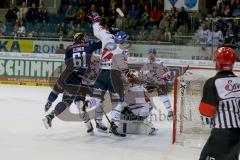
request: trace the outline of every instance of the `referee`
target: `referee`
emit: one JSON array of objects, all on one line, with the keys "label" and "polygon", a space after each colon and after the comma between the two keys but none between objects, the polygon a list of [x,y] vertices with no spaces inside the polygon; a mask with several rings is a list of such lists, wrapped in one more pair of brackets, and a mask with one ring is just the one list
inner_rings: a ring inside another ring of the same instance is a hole
[{"label": "referee", "polygon": [[207,141],[201,153],[199,160],[239,160],[240,144],[240,78],[235,75],[232,71],[235,62],[237,58],[232,48],[227,47],[223,47],[216,50],[214,54],[216,65],[217,74],[213,77],[207,80],[204,86],[203,91],[203,96],[199,108],[200,113],[205,122],[211,125],[212,129],[210,136]]}]

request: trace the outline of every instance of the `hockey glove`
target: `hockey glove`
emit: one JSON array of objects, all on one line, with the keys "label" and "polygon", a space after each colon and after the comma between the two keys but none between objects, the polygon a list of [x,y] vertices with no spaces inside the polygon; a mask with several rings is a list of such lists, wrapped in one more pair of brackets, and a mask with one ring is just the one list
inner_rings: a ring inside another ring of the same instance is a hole
[{"label": "hockey glove", "polygon": [[98,14],[99,13],[95,12],[92,11],[87,14],[89,15],[87,15],[90,20],[94,23],[94,22],[98,22],[101,18]]}]

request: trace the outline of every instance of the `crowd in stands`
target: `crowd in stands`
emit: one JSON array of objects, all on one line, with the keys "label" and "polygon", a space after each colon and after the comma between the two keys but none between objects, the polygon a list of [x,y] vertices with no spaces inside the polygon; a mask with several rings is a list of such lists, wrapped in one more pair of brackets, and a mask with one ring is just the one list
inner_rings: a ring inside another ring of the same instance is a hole
[{"label": "crowd in stands", "polygon": [[[201,30],[206,29],[212,30],[212,22],[214,21],[214,25],[220,30],[228,42],[235,41],[240,34],[239,20],[230,20],[222,19],[222,17],[240,17],[240,0],[218,0],[207,17],[203,17],[197,12],[193,13],[189,12],[183,7],[179,9],[172,7],[171,11],[163,12],[164,0],[93,0],[61,0],[61,5],[57,14],[50,14],[44,4],[37,5],[39,4],[32,3],[31,7],[27,7],[25,2],[23,2],[21,7],[17,8],[14,4],[10,6],[8,11],[5,16],[7,22],[0,21],[0,36],[31,37],[43,37],[65,39],[71,39],[73,34],[80,31],[87,33],[91,38],[92,34],[91,24],[87,17],[88,11],[96,11],[107,20],[109,27],[118,28],[127,32],[130,40],[147,41],[175,42],[179,39],[173,38],[176,37],[186,35],[194,35],[197,29]],[[117,7],[121,8],[125,15],[124,17],[120,17],[116,11]],[[217,22],[211,19],[205,20],[207,18],[218,18]]]},{"label": "crowd in stands", "polygon": [[[218,0],[217,2],[212,8],[211,12],[202,23],[199,28],[197,32],[197,41],[201,43],[200,41],[199,34],[204,33],[209,36],[208,40],[206,41],[206,45],[210,45],[219,46],[223,44],[228,45],[233,45],[237,47],[238,48],[240,48],[240,0]],[[216,39],[221,39],[220,37],[222,37],[222,43],[217,43],[217,41],[214,41],[214,37]]]},{"label": "crowd in stands", "polygon": [[[43,36],[63,39],[66,38],[72,38],[73,33],[80,31],[87,32],[92,37],[92,30],[91,25],[87,17],[87,13],[91,10],[97,12],[106,19],[110,27],[118,28],[127,32],[130,40],[140,40],[161,41],[168,42],[172,40],[172,36],[177,32],[179,28],[185,28],[182,30],[186,33],[191,29],[188,12],[183,7],[179,11],[173,7],[171,12],[167,13],[163,12],[163,0],[156,1],[146,0],[93,0],[61,0],[61,6],[57,15],[49,14],[47,9],[42,3],[38,6],[33,2],[31,7],[27,7],[25,1],[20,8],[18,8],[12,4],[5,16],[7,29],[3,32],[1,29],[1,35],[12,36],[32,37]],[[121,8],[125,15],[124,17],[120,17],[116,11],[117,7]]]}]

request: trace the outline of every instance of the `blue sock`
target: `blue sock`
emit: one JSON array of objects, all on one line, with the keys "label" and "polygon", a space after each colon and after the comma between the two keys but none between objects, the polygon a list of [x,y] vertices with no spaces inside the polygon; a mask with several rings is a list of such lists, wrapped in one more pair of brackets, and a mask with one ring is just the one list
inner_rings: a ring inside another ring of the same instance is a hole
[{"label": "blue sock", "polygon": [[48,97],[48,101],[52,103],[57,99],[58,95],[58,93],[56,91],[52,90],[49,95]]}]

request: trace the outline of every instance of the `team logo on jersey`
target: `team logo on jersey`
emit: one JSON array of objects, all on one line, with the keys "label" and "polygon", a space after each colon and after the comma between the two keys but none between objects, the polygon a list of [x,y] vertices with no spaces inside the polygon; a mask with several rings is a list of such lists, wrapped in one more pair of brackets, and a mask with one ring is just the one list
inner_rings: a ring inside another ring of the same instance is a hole
[{"label": "team logo on jersey", "polygon": [[223,99],[230,98],[238,97],[240,93],[240,78],[236,77],[228,77],[226,78],[221,78],[216,80],[215,83],[218,95],[219,95],[219,97]]},{"label": "team logo on jersey", "polygon": [[232,93],[232,92],[236,92],[240,91],[240,83],[233,83],[233,81],[231,80],[229,80],[227,85],[225,87],[226,90],[230,92],[226,94],[226,96]]}]

